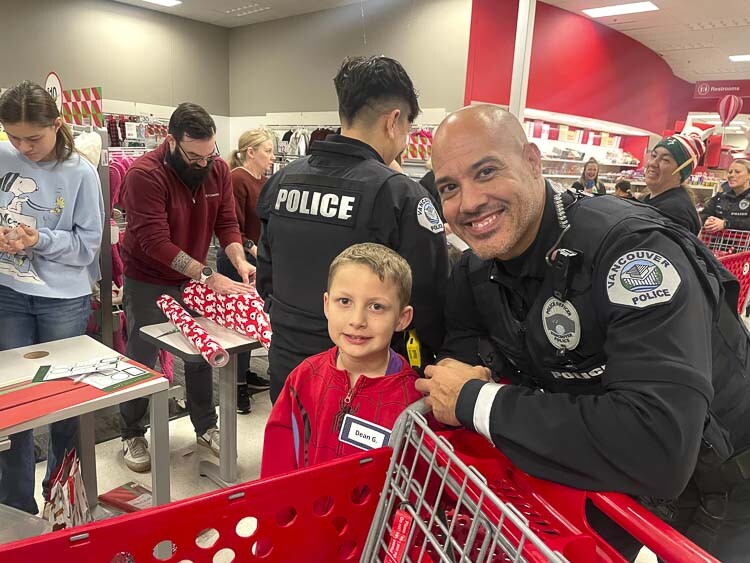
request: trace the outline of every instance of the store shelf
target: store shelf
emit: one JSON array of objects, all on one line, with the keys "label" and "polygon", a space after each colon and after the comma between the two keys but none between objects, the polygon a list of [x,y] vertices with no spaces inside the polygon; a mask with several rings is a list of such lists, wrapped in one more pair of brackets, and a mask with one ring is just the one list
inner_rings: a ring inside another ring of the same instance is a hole
[{"label": "store shelf", "polygon": [[576,179],[580,178],[580,175],[567,175],[549,174],[543,173],[543,176],[553,178],[559,178]]},{"label": "store shelf", "polygon": [[[544,158],[543,156],[542,161],[545,162],[560,162],[580,164],[584,164],[588,161],[578,160],[564,159]],[[597,162],[601,166],[615,166],[632,168],[636,168],[640,165],[636,164],[626,164],[602,162]]]},{"label": "store shelf", "polygon": [[685,187],[700,190],[708,190],[713,192],[713,191],[717,189],[717,186],[706,186],[700,185],[686,184]]}]

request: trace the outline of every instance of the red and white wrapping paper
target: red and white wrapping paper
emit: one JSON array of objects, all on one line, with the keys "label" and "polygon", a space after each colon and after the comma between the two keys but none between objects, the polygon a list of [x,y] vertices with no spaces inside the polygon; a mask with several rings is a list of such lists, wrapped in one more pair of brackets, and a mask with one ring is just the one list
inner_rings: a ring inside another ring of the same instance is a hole
[{"label": "red and white wrapping paper", "polygon": [[267,313],[263,310],[264,302],[253,286],[253,291],[244,294],[226,295],[217,294],[205,285],[191,280],[183,291],[183,300],[188,307],[205,317],[221,326],[245,335],[258,341],[264,348],[268,349],[270,345],[272,334],[270,322]]},{"label": "red and white wrapping paper", "polygon": [[212,367],[223,367],[229,362],[229,354],[210,336],[206,330],[199,326],[186,310],[172,297],[166,294],[157,299],[157,304],[171,322],[199,352]]}]

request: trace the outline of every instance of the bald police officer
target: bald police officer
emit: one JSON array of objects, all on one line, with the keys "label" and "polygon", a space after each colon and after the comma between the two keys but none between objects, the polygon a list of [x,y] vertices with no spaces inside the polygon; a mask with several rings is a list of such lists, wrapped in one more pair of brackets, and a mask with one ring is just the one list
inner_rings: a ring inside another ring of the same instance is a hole
[{"label": "bald police officer", "polygon": [[[447,250],[443,225],[434,202],[423,187],[386,165],[403,152],[412,123],[420,111],[412,81],[398,61],[385,57],[353,57],[344,61],[334,81],[338,98],[342,132],[313,143],[310,156],[293,162],[272,177],[263,188],[258,206],[262,229],[258,252],[257,288],[268,305],[274,335],[269,353],[272,401],[276,399],[289,373],[304,359],[332,347],[321,302],[330,263],[342,250],[355,243],[376,242],[394,249],[410,263],[413,275],[412,300],[416,338],[421,341],[420,360],[425,364],[440,347],[442,340],[442,309],[448,274]],[[404,353],[403,339],[394,344]]]},{"label": "bald police officer", "polygon": [[[555,192],[543,178],[540,153],[514,117],[495,106],[478,106],[458,111],[444,120],[435,136],[432,159],[446,220],[474,252],[466,253],[453,272],[446,303],[446,337],[438,365],[426,368],[426,378],[417,382],[439,420],[468,427],[486,436],[520,468],[538,477],[589,490],[618,491],[638,497],[693,540],[724,561],[743,561],[750,552],[750,368],[750,336],[736,313],[738,284],[697,239],[650,207],[609,197],[579,199]],[[638,547],[625,537],[617,541],[596,513],[590,514],[594,524],[627,555]],[[504,378],[500,384],[489,380],[488,372]]]}]

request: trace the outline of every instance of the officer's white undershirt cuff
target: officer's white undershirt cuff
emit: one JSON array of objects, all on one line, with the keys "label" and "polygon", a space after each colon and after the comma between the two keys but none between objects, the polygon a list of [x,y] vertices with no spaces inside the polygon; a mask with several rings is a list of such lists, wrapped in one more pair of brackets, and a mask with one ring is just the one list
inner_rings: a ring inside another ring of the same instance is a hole
[{"label": "officer's white undershirt cuff", "polygon": [[493,383],[485,383],[480,390],[475,403],[473,414],[473,425],[476,431],[491,441],[490,428],[490,417],[493,404],[497,393],[503,386],[503,384]]}]

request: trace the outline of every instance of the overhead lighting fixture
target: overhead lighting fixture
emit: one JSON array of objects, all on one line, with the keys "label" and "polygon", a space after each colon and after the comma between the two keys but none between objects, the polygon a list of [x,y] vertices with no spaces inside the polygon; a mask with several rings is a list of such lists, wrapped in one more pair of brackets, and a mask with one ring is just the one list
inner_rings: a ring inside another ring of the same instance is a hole
[{"label": "overhead lighting fixture", "polygon": [[745,54],[743,55],[735,55],[729,56],[730,61],[735,62],[750,62],[750,54]]},{"label": "overhead lighting fixture", "polygon": [[621,15],[638,13],[659,10],[659,8],[650,1],[643,2],[639,2],[587,9],[582,10],[583,13],[592,18],[598,18]]},{"label": "overhead lighting fixture", "polygon": [[165,7],[173,7],[182,4],[182,0],[142,0],[145,2]]}]

